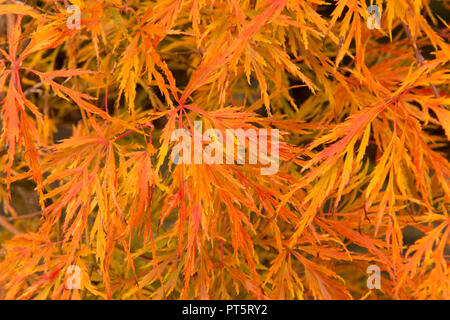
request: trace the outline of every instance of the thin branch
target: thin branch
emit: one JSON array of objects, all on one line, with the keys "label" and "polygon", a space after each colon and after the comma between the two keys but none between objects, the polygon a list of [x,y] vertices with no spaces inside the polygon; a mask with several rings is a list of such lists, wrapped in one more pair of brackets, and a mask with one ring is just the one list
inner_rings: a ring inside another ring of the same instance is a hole
[{"label": "thin branch", "polygon": [[[411,31],[408,25],[403,22],[402,21],[402,25],[409,40],[409,41],[413,48],[415,53],[416,59],[420,67],[424,64],[426,60],[425,59],[418,48],[415,40],[412,36]],[[441,97],[437,88],[432,82],[431,84],[430,84],[434,93],[437,98]],[[439,104],[440,107],[444,109],[444,106],[441,104]],[[430,77],[430,73],[428,72],[426,77]]]},{"label": "thin branch", "polygon": [[30,218],[42,215],[42,211],[38,211],[30,214],[22,215],[14,217],[11,217],[5,218],[6,220],[11,221],[17,220]]}]

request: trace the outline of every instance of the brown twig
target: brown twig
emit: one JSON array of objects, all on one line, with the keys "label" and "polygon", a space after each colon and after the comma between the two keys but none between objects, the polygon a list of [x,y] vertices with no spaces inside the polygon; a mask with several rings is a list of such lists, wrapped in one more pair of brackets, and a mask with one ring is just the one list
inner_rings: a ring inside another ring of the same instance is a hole
[{"label": "brown twig", "polygon": [[30,214],[22,215],[14,217],[11,217],[5,218],[6,220],[11,221],[17,220],[30,218],[42,215],[42,211],[38,211]]},{"label": "brown twig", "polygon": [[[408,25],[403,22],[402,21],[402,25],[409,40],[409,41],[413,48],[415,53],[416,59],[420,67],[424,64],[426,60],[425,59],[418,48],[415,40],[412,36],[411,31]],[[437,98],[441,97],[437,88],[432,82],[431,84],[430,84],[434,93]],[[428,72],[426,77],[430,77],[430,73]],[[444,108],[443,104],[438,105],[442,108]]]}]

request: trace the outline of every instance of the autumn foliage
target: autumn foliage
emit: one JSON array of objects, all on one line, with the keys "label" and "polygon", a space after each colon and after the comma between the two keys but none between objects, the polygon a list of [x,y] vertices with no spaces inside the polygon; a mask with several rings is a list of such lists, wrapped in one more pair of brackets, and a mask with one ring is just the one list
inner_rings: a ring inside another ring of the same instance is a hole
[{"label": "autumn foliage", "polygon": [[[0,246],[0,299],[450,299],[450,94],[449,1],[407,0],[366,1],[358,0],[129,0],[16,1],[0,0]],[[279,129],[279,171],[272,175],[260,175],[260,164],[174,164],[170,157],[174,129],[193,129],[193,121],[202,121],[204,129]],[[381,268],[381,289],[368,289],[366,270],[371,264]],[[70,265],[81,269],[81,288],[72,290],[66,287]],[[381,13],[380,29],[367,27],[369,5],[378,5]],[[69,4],[81,9],[81,28],[68,28]]]}]

